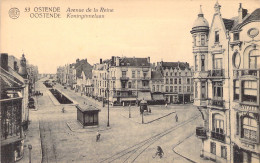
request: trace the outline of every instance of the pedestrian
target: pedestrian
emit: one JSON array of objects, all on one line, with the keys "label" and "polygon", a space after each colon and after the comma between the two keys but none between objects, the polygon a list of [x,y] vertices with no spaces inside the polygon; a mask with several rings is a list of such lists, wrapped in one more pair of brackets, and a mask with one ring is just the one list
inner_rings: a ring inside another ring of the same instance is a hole
[{"label": "pedestrian", "polygon": [[161,147],[159,146],[157,146],[157,150],[155,154],[156,155],[152,157],[154,158],[158,155],[161,159],[162,157],[164,154],[164,153]]},{"label": "pedestrian", "polygon": [[167,102],[165,105],[166,109],[167,107]]},{"label": "pedestrian", "polygon": [[97,143],[100,139],[101,133],[100,135],[99,131],[97,131],[96,140]]},{"label": "pedestrian", "polygon": [[176,122],[178,122],[178,117],[177,112],[175,116]]}]

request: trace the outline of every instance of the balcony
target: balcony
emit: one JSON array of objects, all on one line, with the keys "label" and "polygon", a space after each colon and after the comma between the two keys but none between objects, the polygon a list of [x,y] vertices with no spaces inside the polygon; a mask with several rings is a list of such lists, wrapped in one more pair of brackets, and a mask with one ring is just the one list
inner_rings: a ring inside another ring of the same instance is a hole
[{"label": "balcony", "polygon": [[138,96],[136,95],[113,95],[114,98],[120,97],[121,98],[136,98]]},{"label": "balcony", "polygon": [[219,69],[215,70],[209,70],[208,73],[208,77],[224,77],[224,69]]},{"label": "balcony", "polygon": [[208,105],[211,106],[224,107],[224,103],[225,101],[221,99],[209,99],[208,101]]},{"label": "balcony", "polygon": [[205,128],[203,127],[196,127],[196,136],[201,139],[207,139],[207,133]]},{"label": "balcony", "polygon": [[225,142],[225,135],[221,133],[213,132],[212,130],[211,134],[211,138],[215,139],[219,141]]},{"label": "balcony", "polygon": [[129,80],[129,77],[123,76],[119,78],[121,79],[119,80],[126,80],[124,81]]},{"label": "balcony", "polygon": [[151,80],[151,78],[149,77],[142,77],[141,80]]},{"label": "balcony", "polygon": [[259,79],[260,75],[260,69],[241,69],[239,70],[234,70],[233,73],[234,78],[238,78],[240,77],[247,76],[258,77]]}]

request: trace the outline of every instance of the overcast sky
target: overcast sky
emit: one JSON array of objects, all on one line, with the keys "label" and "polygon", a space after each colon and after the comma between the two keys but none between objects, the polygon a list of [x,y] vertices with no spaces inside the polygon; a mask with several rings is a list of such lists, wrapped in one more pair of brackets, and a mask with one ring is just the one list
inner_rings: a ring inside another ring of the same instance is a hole
[{"label": "overcast sky", "polygon": [[[201,5],[205,17],[210,25],[213,17],[215,0],[163,0],[159,1],[129,0],[84,0],[71,1],[61,0],[43,0],[39,1],[35,0],[1,0],[1,34],[0,51],[20,58],[23,52],[30,63],[38,66],[40,73],[55,73],[57,66],[75,62],[76,58],[83,59],[87,58],[90,64],[98,63],[100,58],[107,59],[112,57],[110,56],[145,57],[151,56],[151,62],[164,61],[184,61],[192,64],[192,38],[190,33],[193,23],[196,19]],[[222,18],[230,18],[238,15],[238,11],[239,3],[251,13],[256,9],[260,7],[260,0],[218,0],[221,7]],[[77,9],[96,8],[102,7],[106,8],[115,9],[113,13],[104,13],[105,18],[101,19],[90,18],[84,19],[72,19],[66,18],[66,11],[68,7]],[[35,7],[54,7],[61,7],[61,19],[38,19],[29,17],[29,13],[24,13],[25,7],[29,7],[32,9]],[[13,7],[18,8],[21,12],[19,18],[15,19],[11,19],[8,14],[9,9]]]}]

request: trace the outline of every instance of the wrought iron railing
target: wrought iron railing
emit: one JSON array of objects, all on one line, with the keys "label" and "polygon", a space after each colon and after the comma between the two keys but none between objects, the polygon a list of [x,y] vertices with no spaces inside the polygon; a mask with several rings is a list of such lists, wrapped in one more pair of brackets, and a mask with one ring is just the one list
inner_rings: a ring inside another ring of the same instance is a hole
[{"label": "wrought iron railing", "polygon": [[224,142],[225,142],[225,135],[221,133],[213,132],[212,130],[211,134],[211,138]]},{"label": "wrought iron railing", "polygon": [[209,70],[208,72],[208,76],[211,77],[224,77],[224,69],[216,69],[214,70]]},{"label": "wrought iron railing", "polygon": [[208,105],[213,106],[224,107],[224,103],[225,101],[221,99],[208,99]]},{"label": "wrought iron railing", "polygon": [[249,76],[247,75],[251,76],[260,77],[260,69],[241,69],[237,70],[233,70],[233,75],[235,78],[243,76]]}]

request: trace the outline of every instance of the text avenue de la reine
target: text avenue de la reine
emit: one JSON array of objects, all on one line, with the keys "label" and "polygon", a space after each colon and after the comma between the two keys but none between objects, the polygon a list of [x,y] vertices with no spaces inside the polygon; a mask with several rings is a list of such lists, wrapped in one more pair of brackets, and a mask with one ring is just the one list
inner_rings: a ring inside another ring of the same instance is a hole
[{"label": "text avenue de la reine", "polygon": [[65,9],[67,10],[62,9],[59,7],[36,7],[30,8],[32,7],[26,7],[24,10],[24,12],[29,14],[29,17],[34,19],[41,18],[60,18],[79,19],[98,18],[105,18],[107,14],[115,12],[116,11],[112,8],[98,7],[100,8],[89,8],[91,7],[83,8],[73,8],[69,7]]}]

